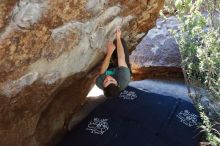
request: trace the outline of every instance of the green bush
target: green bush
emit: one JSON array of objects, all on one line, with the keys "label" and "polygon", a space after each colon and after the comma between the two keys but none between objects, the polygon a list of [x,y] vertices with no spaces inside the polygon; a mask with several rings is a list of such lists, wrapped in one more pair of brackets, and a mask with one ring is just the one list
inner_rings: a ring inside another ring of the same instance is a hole
[{"label": "green bush", "polygon": [[[205,89],[210,94],[212,98],[210,100],[217,103],[220,103],[220,16],[215,16],[216,14],[220,14],[220,0],[169,0],[170,1],[164,4],[172,4],[169,6],[165,6],[166,12],[170,12],[172,16],[172,14],[177,16],[180,24],[181,28],[175,35],[177,42],[179,46],[182,59],[182,66],[184,70],[185,74],[185,78],[191,87],[201,87]],[[210,121],[203,111],[203,109],[199,104],[200,114],[203,121],[201,127],[205,133],[207,139],[211,145],[216,146],[220,146],[220,136],[218,131],[214,129],[212,123],[217,123],[213,119],[210,123]],[[195,101],[201,97],[203,93],[199,92],[194,97]]]},{"label": "green bush", "polygon": [[[181,25],[181,29],[178,37],[178,41],[182,57],[183,68],[184,67],[187,74],[187,78],[189,79],[190,84],[203,87],[208,90],[215,99],[218,100],[220,99],[220,41],[219,36],[220,26],[213,23],[214,17],[212,19],[213,13],[217,10],[213,8],[212,3],[209,3],[208,7],[205,7],[202,0],[198,0],[193,3],[192,0],[177,0],[175,4],[177,11],[177,15]],[[204,16],[204,14],[201,14],[201,9],[207,9],[207,16]]]}]

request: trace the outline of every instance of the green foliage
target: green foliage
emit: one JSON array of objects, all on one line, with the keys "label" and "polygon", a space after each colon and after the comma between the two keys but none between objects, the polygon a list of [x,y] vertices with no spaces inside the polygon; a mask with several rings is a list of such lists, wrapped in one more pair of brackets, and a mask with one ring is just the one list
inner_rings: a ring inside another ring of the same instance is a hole
[{"label": "green foliage", "polygon": [[[165,0],[164,9],[163,7],[164,12],[168,12],[170,16],[171,15],[175,15],[175,4],[173,0]],[[162,10],[160,14],[162,17],[163,15]]]},{"label": "green foliage", "polygon": [[[172,0],[164,4],[175,4],[171,6],[165,6],[166,11],[177,16],[180,23],[181,28],[175,35],[179,46],[182,59],[182,66],[186,73],[186,78],[191,86],[203,87],[205,89],[209,92],[211,96],[213,101],[220,104],[220,17],[216,15],[217,11],[220,16],[220,0]],[[219,132],[215,129],[213,127],[214,120],[210,121],[203,111],[203,109],[199,104],[200,114],[203,121],[201,127],[206,134],[206,138],[212,146],[220,146],[220,136]],[[202,97],[202,93],[197,93],[196,98]]]},{"label": "green foliage", "polygon": [[[219,7],[216,8],[212,2],[204,1],[210,5],[205,4],[208,7],[204,7],[203,0],[197,0],[193,3],[192,0],[178,0],[174,3],[177,9],[177,15],[181,25],[180,33],[178,33],[178,41],[180,48],[182,59],[183,65],[186,71],[190,84],[201,86],[208,90],[215,99],[219,101],[220,95],[220,32],[220,25],[216,25],[220,22],[215,20],[219,18],[213,18]],[[201,9],[207,9],[208,16],[203,16],[205,15],[200,13]]]},{"label": "green foliage", "polygon": [[219,146],[220,142],[220,135],[219,131],[218,131],[212,127],[215,125],[211,124],[211,123],[209,119],[204,112],[204,110],[202,106],[200,105],[199,104],[200,116],[203,122],[201,126],[199,127],[202,128],[202,132],[204,132],[206,136],[206,138],[212,146]]}]

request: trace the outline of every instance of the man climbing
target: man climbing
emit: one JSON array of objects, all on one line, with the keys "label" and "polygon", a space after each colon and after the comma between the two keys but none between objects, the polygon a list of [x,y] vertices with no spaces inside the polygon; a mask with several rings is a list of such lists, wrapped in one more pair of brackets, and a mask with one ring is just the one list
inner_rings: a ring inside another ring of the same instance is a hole
[{"label": "man climbing", "polygon": [[129,59],[129,53],[125,42],[121,37],[121,31],[119,27],[116,30],[116,39],[112,42],[108,42],[107,47],[107,54],[102,65],[100,70],[100,74],[97,78],[96,81],[96,85],[101,89],[103,89],[105,97],[116,97],[119,95],[120,91],[124,90],[127,86],[130,80],[131,75]]}]

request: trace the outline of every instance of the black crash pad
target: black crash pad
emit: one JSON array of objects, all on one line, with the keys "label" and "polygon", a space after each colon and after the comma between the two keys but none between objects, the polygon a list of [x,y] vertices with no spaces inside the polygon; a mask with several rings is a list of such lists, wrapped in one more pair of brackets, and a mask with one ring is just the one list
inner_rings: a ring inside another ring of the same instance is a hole
[{"label": "black crash pad", "polygon": [[192,103],[184,100],[173,97],[150,93],[128,86],[120,95],[120,96],[114,99],[109,99],[99,106],[85,119],[67,134],[57,146],[197,146],[199,141],[199,130],[197,127],[200,121],[199,115]]}]

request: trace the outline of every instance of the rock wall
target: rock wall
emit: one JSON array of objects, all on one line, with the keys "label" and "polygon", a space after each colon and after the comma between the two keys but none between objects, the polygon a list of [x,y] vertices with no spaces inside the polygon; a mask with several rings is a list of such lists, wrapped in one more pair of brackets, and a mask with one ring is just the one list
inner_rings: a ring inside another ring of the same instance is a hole
[{"label": "rock wall", "polygon": [[3,146],[34,146],[53,145],[60,136],[64,133],[71,118],[81,107],[88,92],[93,84],[98,71],[98,63],[100,63],[104,56],[106,41],[114,39],[114,28],[119,25],[122,29],[124,37],[128,42],[129,47],[133,48],[146,31],[153,27],[158,16],[159,11],[163,6],[163,0],[66,0],[62,1],[58,0],[3,0],[0,4],[0,106],[0,145]]},{"label": "rock wall", "polygon": [[135,50],[131,53],[130,58],[132,69],[133,75],[133,79],[136,80],[144,79],[149,78],[167,78],[172,79],[174,78],[179,79],[183,79],[183,75],[181,67],[181,58],[179,50],[179,47],[174,38],[169,31],[178,31],[180,26],[179,25],[177,18],[175,16],[171,16],[166,19],[160,18],[158,18],[156,22],[156,26],[150,30],[149,30],[147,34],[137,46]]}]

